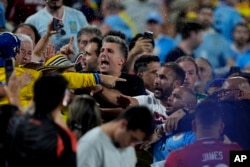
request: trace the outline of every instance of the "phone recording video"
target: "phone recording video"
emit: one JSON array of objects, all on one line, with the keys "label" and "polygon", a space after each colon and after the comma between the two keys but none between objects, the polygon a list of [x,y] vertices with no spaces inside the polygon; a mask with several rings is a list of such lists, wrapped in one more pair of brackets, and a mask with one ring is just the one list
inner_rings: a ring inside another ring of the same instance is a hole
[{"label": "phone recording video", "polygon": [[53,22],[52,20],[53,26],[53,30],[58,32],[62,31],[61,30],[64,26],[62,20],[61,20],[57,18],[53,17]]},{"label": "phone recording video", "polygon": [[145,31],[143,35],[143,38],[146,39],[153,39],[151,40],[155,39],[153,37],[153,32],[149,31]]},{"label": "phone recording video", "polygon": [[8,59],[4,61],[6,62],[4,64],[5,70],[5,74],[6,80],[6,84],[8,84],[10,76],[11,76],[14,70],[14,63],[13,59]]}]

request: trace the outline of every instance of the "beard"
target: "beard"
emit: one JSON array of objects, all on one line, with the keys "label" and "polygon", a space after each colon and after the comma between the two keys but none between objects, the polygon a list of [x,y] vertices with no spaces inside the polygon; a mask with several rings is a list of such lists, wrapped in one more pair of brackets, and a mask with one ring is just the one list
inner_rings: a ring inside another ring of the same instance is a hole
[{"label": "beard", "polygon": [[49,5],[49,7],[50,9],[55,11],[59,9],[61,6],[53,5]]},{"label": "beard", "polygon": [[114,146],[117,148],[122,148],[120,144],[118,142],[114,141],[113,142]]},{"label": "beard", "polygon": [[164,90],[160,88],[155,88],[154,93],[155,98],[160,99],[161,100],[169,97],[172,91],[172,88],[171,90],[169,89]]},{"label": "beard", "polygon": [[62,7],[62,4],[57,4],[57,2],[55,2],[48,0],[47,3],[47,4],[50,9],[55,11]]}]

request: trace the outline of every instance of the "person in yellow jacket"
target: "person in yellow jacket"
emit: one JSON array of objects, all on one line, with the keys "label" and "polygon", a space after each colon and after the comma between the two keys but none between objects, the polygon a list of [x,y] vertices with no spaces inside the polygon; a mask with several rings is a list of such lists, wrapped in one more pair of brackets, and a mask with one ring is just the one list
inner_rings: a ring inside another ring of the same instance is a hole
[{"label": "person in yellow jacket", "polygon": [[[61,74],[69,81],[69,88],[71,89],[84,88],[93,88],[98,84],[103,84],[109,87],[114,87],[116,81],[124,81],[126,80],[117,77],[106,75],[99,74],[95,73],[88,73],[90,74],[84,73],[66,72]],[[21,107],[24,108],[28,106],[32,100],[33,96],[33,87],[35,80],[39,78],[42,74],[42,72],[31,69],[15,67],[15,70],[16,76],[20,76],[22,73],[27,72],[31,74],[33,79],[30,83],[22,88],[20,93],[20,97]],[[0,81],[1,83],[5,83],[5,70],[2,66],[0,69]],[[1,98],[0,101],[0,105],[8,103],[8,102],[7,98]]]},{"label": "person in yellow jacket", "polygon": [[[29,73],[33,79],[27,85],[21,88],[19,95],[18,101],[20,101],[19,107],[23,109],[29,106],[33,99],[33,87],[35,82],[38,78],[42,76],[45,71],[54,72],[63,69],[64,71],[68,71],[64,69],[71,69],[75,64],[67,64],[68,60],[62,55],[59,54],[54,56],[47,60],[44,66],[37,68],[39,70],[20,67],[15,67],[14,69],[16,77],[25,73]],[[6,72],[4,66],[5,60],[12,59],[16,56],[16,53],[20,51],[20,41],[14,34],[10,33],[1,33],[0,36],[0,105],[9,103],[9,99],[6,95],[4,88],[6,81]],[[124,81],[126,80],[117,77],[95,73],[88,73],[90,74],[82,73],[75,73],[74,70],[67,70],[71,72],[63,72],[62,75],[68,80],[70,89],[87,88],[94,88],[98,84],[103,84],[109,87],[114,87],[117,80],[118,81]],[[68,119],[67,118],[67,114],[64,115],[64,120]]]}]

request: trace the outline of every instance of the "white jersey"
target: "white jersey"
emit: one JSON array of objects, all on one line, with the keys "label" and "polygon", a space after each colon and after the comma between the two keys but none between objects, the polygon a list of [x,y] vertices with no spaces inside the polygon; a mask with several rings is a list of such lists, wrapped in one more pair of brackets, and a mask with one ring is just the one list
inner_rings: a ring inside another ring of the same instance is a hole
[{"label": "white jersey", "polygon": [[110,137],[102,131],[100,127],[96,127],[88,132],[83,136],[82,136],[78,142],[77,153],[77,166],[80,167],[135,167],[136,163],[136,156],[134,148],[130,146],[125,148],[117,148]]},{"label": "white jersey", "polygon": [[151,110],[155,117],[157,124],[159,124],[163,123],[163,122],[168,116],[166,112],[166,108],[162,105],[160,100],[156,98],[155,98],[154,94],[151,94],[147,95],[136,96],[133,98],[137,99],[139,105],[143,105],[148,107]]}]

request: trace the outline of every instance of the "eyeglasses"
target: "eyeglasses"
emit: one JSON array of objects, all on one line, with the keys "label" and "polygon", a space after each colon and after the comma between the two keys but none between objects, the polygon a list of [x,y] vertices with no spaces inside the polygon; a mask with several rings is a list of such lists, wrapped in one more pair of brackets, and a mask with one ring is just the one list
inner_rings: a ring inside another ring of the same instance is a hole
[{"label": "eyeglasses", "polygon": [[230,92],[235,91],[240,91],[240,89],[222,89],[216,94],[220,97],[225,96],[229,94]]}]

